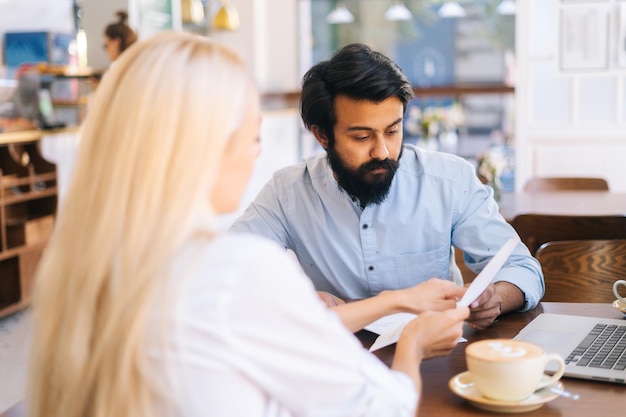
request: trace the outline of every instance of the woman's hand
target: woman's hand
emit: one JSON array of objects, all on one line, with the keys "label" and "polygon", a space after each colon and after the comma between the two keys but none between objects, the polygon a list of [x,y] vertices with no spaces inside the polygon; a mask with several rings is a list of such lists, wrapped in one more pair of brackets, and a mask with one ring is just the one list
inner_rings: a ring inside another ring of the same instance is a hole
[{"label": "woman's hand", "polygon": [[408,323],[404,328],[397,343],[395,356],[391,368],[405,373],[413,379],[418,393],[421,389],[421,380],[419,372],[419,365],[422,359],[445,355],[449,353],[457,344],[459,339],[462,335],[463,321],[469,317],[469,307],[461,307],[440,312],[426,311]]},{"label": "woman's hand", "polygon": [[426,311],[422,313],[415,319],[408,323],[403,332],[415,333],[414,337],[418,339],[421,351],[421,355],[425,358],[447,355],[457,344],[462,335],[463,325],[463,321],[469,317],[469,308],[464,307],[447,310],[442,312]]},{"label": "woman's hand", "polygon": [[459,286],[450,281],[436,278],[432,278],[427,281],[406,289],[394,291],[398,298],[398,302],[401,306],[401,311],[409,312],[418,314],[424,311],[441,311],[455,308],[457,299],[461,298],[467,289]]},{"label": "woman's hand", "polygon": [[344,324],[350,331],[355,332],[374,321],[391,314],[405,312],[419,314],[425,311],[440,311],[456,308],[456,299],[462,297],[466,289],[446,280],[432,278],[430,280],[406,289],[384,291],[373,297],[347,303],[340,299],[328,293],[318,292],[318,296],[339,315]]}]

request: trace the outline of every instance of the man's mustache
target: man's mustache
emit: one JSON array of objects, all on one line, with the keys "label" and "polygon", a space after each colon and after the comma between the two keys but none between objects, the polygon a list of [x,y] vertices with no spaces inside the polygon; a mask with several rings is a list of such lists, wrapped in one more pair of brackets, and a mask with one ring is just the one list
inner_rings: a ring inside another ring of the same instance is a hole
[{"label": "man's mustache", "polygon": [[360,169],[361,173],[365,173],[371,171],[379,169],[384,169],[388,171],[394,169],[399,165],[396,161],[389,159],[383,160],[374,160],[370,161],[363,165],[362,165]]}]

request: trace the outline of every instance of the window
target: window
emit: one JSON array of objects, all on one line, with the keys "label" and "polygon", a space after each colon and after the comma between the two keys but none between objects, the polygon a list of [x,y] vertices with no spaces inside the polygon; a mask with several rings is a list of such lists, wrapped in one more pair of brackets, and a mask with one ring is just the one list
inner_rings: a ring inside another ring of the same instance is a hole
[{"label": "window", "polygon": [[[515,32],[515,15],[498,13],[501,0],[457,0],[465,17],[442,17],[440,12],[445,0],[332,0],[300,0],[300,22],[310,20],[309,24],[302,25],[300,44],[305,58],[302,63],[303,71],[318,61],[329,58],[336,49],[353,42],[363,42],[390,57],[403,69],[418,94],[412,105],[423,111],[430,108],[448,108],[454,104],[461,105],[466,122],[457,132],[461,139],[452,151],[468,158],[473,158],[489,147],[511,136],[514,131],[512,124]],[[411,15],[405,20],[389,20],[385,14],[393,5],[404,5]],[[344,23],[329,23],[329,15],[338,9],[349,12],[353,19],[335,20]]]}]

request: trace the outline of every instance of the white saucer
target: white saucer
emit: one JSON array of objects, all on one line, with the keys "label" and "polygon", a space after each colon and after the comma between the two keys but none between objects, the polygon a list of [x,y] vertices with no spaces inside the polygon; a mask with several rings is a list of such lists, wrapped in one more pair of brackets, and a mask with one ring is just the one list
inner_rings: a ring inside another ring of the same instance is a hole
[{"label": "white saucer", "polygon": [[617,310],[621,312],[622,312],[626,318],[626,304],[624,304],[621,300],[617,299],[611,305]]},{"label": "white saucer", "polygon": [[449,387],[453,393],[467,400],[476,407],[481,409],[503,413],[515,413],[531,411],[539,408],[544,404],[556,398],[563,389],[563,384],[559,382],[551,388],[546,388],[535,392],[528,398],[521,401],[498,401],[487,398],[481,395],[476,388],[469,372],[463,372],[450,379],[449,383]]}]

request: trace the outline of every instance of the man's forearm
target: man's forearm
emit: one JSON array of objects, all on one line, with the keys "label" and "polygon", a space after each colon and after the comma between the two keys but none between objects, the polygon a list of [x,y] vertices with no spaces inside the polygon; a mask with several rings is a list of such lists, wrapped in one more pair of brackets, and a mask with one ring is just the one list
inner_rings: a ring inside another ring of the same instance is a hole
[{"label": "man's forearm", "polygon": [[502,301],[501,309],[501,313],[505,313],[517,311],[521,309],[525,305],[525,300],[524,293],[515,285],[505,281],[500,281],[495,283],[496,292],[500,297]]}]

